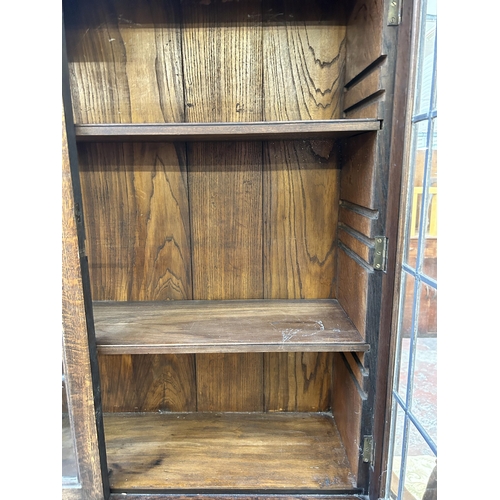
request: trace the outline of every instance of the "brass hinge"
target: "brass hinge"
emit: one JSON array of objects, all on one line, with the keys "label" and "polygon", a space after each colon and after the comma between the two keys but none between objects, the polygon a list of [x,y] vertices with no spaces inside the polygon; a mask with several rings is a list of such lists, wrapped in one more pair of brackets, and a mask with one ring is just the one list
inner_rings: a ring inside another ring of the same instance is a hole
[{"label": "brass hinge", "polygon": [[373,438],[370,434],[369,436],[364,436],[363,449],[362,454],[363,462],[366,463],[372,464],[373,458]]},{"label": "brass hinge", "polygon": [[388,240],[385,236],[376,236],[375,239],[373,265],[374,270],[381,271],[386,271],[387,266],[386,265],[387,244]]},{"label": "brass hinge", "polygon": [[388,20],[387,24],[390,26],[396,26],[400,24],[401,20],[401,0],[390,0],[389,4],[388,15]]}]

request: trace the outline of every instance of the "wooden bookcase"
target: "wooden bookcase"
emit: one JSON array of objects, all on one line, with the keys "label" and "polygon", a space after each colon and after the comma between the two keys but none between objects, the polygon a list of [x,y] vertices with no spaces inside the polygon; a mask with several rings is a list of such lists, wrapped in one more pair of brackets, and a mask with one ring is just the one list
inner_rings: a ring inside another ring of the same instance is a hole
[{"label": "wooden bookcase", "polygon": [[[381,0],[240,0],[74,0],[63,2],[65,43],[63,69],[69,155],[76,226],[83,305],[68,305],[67,319],[84,314],[95,418],[94,462],[103,470],[96,491],[81,498],[135,498],[252,496],[378,498],[383,464],[388,352],[395,237],[402,131],[392,125],[403,120],[411,6],[406,6],[400,23],[398,9]],[[78,333],[65,329],[69,340]]]}]

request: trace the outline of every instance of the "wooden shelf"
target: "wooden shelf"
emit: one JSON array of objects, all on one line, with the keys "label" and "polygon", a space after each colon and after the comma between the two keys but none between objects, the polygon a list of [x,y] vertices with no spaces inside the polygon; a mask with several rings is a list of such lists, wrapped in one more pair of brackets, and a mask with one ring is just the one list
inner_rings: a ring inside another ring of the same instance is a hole
[{"label": "wooden shelf", "polygon": [[376,131],[381,129],[381,121],[376,119],[341,119],[333,120],[254,122],[208,123],[166,123],[144,124],[75,124],[76,141],[193,141],[254,140],[332,138],[350,136],[369,131]]},{"label": "wooden shelf", "polygon": [[236,300],[232,301],[177,301],[155,302],[94,302],[95,327],[98,349],[101,354],[138,354],[228,352],[303,352],[366,351],[370,347],[365,342],[336,300]]},{"label": "wooden shelf", "polygon": [[332,415],[321,413],[203,413],[131,414],[105,414],[104,419],[110,486],[114,491],[161,490],[176,489],[201,490],[310,490],[355,492],[355,486],[348,459]]}]

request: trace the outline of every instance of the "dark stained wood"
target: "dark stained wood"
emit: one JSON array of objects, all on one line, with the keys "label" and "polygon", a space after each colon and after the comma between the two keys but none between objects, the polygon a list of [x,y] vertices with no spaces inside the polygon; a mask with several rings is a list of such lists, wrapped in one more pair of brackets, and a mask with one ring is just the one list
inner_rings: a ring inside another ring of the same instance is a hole
[{"label": "dark stained wood", "polygon": [[[100,300],[150,300],[187,299],[192,297],[190,229],[185,154],[185,148],[177,144],[89,144],[80,144],[80,164],[89,260],[93,298]],[[196,408],[195,362],[192,356],[184,356],[177,359],[170,357],[106,357],[100,359],[103,387],[103,403],[105,411],[151,411],[162,410],[185,411]]]},{"label": "dark stained wood", "polygon": [[252,300],[248,301],[176,301],[154,302],[94,302],[94,311],[98,349],[102,354],[187,352],[267,352],[364,350],[368,349],[355,327],[335,300]]},{"label": "dark stained wood", "polygon": [[152,300],[185,299],[192,297],[190,231],[185,154],[185,148],[175,144],[98,144],[80,145],[80,166],[88,247],[89,264],[93,287],[92,295],[95,300]]},{"label": "dark stained wood", "polygon": [[338,238],[341,243],[353,251],[369,265],[372,261],[374,245],[374,240],[365,237],[360,233],[358,233],[350,227],[339,223]]},{"label": "dark stained wood", "polygon": [[[355,106],[359,103],[373,95],[381,91],[381,76],[382,68],[378,67],[358,83],[347,90],[344,99],[344,111]],[[379,98],[383,98],[383,93],[380,93]]]},{"label": "dark stained wood", "polygon": [[[335,298],[335,247],[339,177],[335,141],[310,141],[264,142],[264,297],[270,299]],[[334,120],[342,117],[342,104],[345,64],[345,21],[341,3],[266,0],[263,5],[264,19],[264,117],[265,121],[288,120]],[[330,404],[324,381],[329,378],[330,370],[329,356],[313,354],[270,354],[265,355],[265,398],[267,411],[325,408]]]},{"label": "dark stained wood", "polygon": [[362,119],[368,117],[374,117],[379,116],[382,111],[384,99],[383,100],[384,92],[379,94],[374,94],[373,99],[369,99],[350,109],[346,110],[345,115],[347,119]]},{"label": "dark stained wood", "polygon": [[151,0],[147,2],[137,2],[133,0],[73,0],[64,2],[73,105],[76,123],[121,123],[184,122],[184,108],[181,49],[180,15],[179,2],[173,1]]},{"label": "dark stained wood", "polygon": [[[354,230],[369,238],[385,232],[387,171],[390,150],[388,113],[393,93],[393,38],[385,35],[382,0],[354,0],[344,18],[341,2],[277,0],[229,2],[213,1],[88,1],[67,2],[73,91],[82,151],[95,151],[88,164],[98,165],[83,172],[86,206],[89,252],[97,300],[180,301],[187,299],[338,299],[368,342],[357,339],[355,349],[373,349],[367,359],[373,388],[380,383],[376,366],[381,303],[380,280],[361,261],[370,255],[366,244],[352,235]],[[358,406],[350,375],[338,371],[340,356],[329,352],[304,352],[311,344],[286,346],[287,350],[300,349],[300,353],[281,352],[260,354],[270,346],[247,349],[238,337],[236,350],[259,350],[229,355],[217,344],[194,351],[214,354],[149,354],[101,356],[105,408],[161,411],[198,410],[321,411],[334,405],[349,446],[348,455],[358,471],[360,434],[371,430],[373,389],[369,405]],[[155,156],[151,144],[145,157],[130,145],[119,144],[113,156],[134,157],[125,176],[118,175],[119,167],[99,170],[100,156],[109,155],[108,145],[86,146],[84,141],[157,141],[162,152]],[[308,121],[340,119],[347,108],[349,118],[380,117],[385,121],[369,121],[372,132],[350,139],[340,162],[335,140],[320,140],[363,131],[338,129],[354,122],[319,123],[337,129],[331,133]],[[159,472],[165,482],[164,465],[176,464],[175,459],[138,454],[136,475],[114,467],[113,473],[135,484],[150,477],[144,468]],[[234,466],[247,473],[248,464],[272,473],[289,488],[293,468],[275,471],[265,457],[260,465],[245,455],[246,448],[235,452]],[[206,472],[200,475],[200,489],[225,478],[226,464],[219,475],[205,454]],[[339,249],[336,245],[339,199],[368,211],[364,214],[340,207]],[[368,74],[368,70],[387,49],[390,53],[384,66]],[[235,431],[226,425],[220,432],[241,435],[248,428],[240,422]],[[349,353],[347,358],[358,382],[366,382]],[[324,474],[318,487],[328,489],[337,477]],[[160,158],[166,168],[150,169],[148,157]],[[313,447],[331,439],[324,430],[313,439]],[[125,451],[138,450],[135,443],[120,435]],[[315,466],[297,460],[294,466],[311,474]],[[281,431],[270,430],[274,437],[261,440],[270,447]],[[141,426],[131,426],[137,440],[141,442]],[[368,487],[363,468],[357,484]],[[155,206],[144,220],[144,207],[150,203]],[[295,324],[283,327],[296,338]],[[228,446],[217,453],[231,456],[233,450]],[[294,139],[260,144],[256,140]],[[180,139],[191,141],[188,146],[171,143]],[[187,474],[192,474],[192,462],[185,461]],[[196,441],[190,456],[201,450]],[[108,204],[118,216],[109,218]],[[137,345],[144,348],[144,330]],[[345,82],[354,82],[344,95]],[[233,141],[213,144],[205,141]],[[287,120],[300,123],[273,123]]]},{"label": "dark stained wood", "polygon": [[266,146],[264,181],[264,239],[265,243],[264,256],[265,298],[334,298],[336,222],[338,215],[338,189],[339,175],[334,151],[329,159],[318,158],[306,142],[271,142]]},{"label": "dark stained wood", "polygon": [[99,358],[104,412],[147,411],[196,411],[196,386],[194,356],[184,355],[129,355],[111,356],[101,355]]},{"label": "dark stained wood", "polygon": [[332,384],[332,413],[336,421],[341,438],[344,444],[348,458],[352,468],[352,472],[356,477],[358,469],[358,462],[362,445],[360,441],[360,427],[363,402],[349,373],[341,353],[334,353]]},{"label": "dark stained wood", "polygon": [[259,143],[191,143],[188,148],[188,156],[190,164],[189,180],[192,238],[193,298],[203,300],[262,298],[262,196],[261,147]]},{"label": "dark stained wood", "polygon": [[[379,445],[374,449],[374,468],[369,490],[370,495],[378,497],[386,496],[385,487],[388,456],[390,445],[390,417],[392,413],[392,368],[393,352],[396,335],[394,335],[397,315],[393,315],[399,294],[399,283],[396,279],[397,273],[399,245],[395,244],[398,233],[398,224],[401,218],[400,202],[405,193],[401,191],[404,160],[405,153],[409,150],[411,113],[407,111],[413,101],[414,83],[411,67],[416,65],[416,59],[412,49],[412,38],[417,37],[416,21],[419,17],[420,3],[403,2],[402,21],[398,29],[398,41],[392,45],[398,52],[397,63],[394,68],[395,79],[394,84],[394,99],[391,114],[391,145],[389,158],[387,162],[388,170],[387,176],[388,180],[385,195],[387,202],[385,215],[386,219],[386,234],[393,243],[388,247],[387,272],[382,284],[381,301],[380,335],[377,354],[379,360],[375,388],[375,392],[378,396],[374,406],[374,425],[373,432],[374,438]],[[389,364],[384,360],[390,360]]]},{"label": "dark stained wood", "polygon": [[[359,389],[366,392],[367,388],[367,378],[370,372],[364,368],[363,361],[364,353],[362,352],[355,353],[349,352],[345,352],[343,357],[344,361],[349,366],[351,375],[354,377],[359,385]],[[357,356],[358,360],[354,357]]]},{"label": "dark stained wood", "polygon": [[369,209],[379,209],[374,204],[374,186],[375,182],[374,175],[377,163],[377,134],[373,133],[347,139],[342,153],[344,161],[341,172],[340,189],[340,199]]},{"label": "dark stained wood", "polygon": [[322,2],[314,0],[307,2],[299,0],[264,0],[263,5],[264,21],[263,25],[264,91],[264,120],[313,120],[341,118],[345,65],[346,28],[342,2]]},{"label": "dark stained wood", "polygon": [[248,412],[257,412],[263,410],[263,399],[262,395],[263,389],[263,355],[245,352],[241,354],[200,354],[196,356],[197,365],[196,369],[197,379],[197,408],[199,412],[213,411]]},{"label": "dark stained wood", "polygon": [[185,96],[185,122],[249,122],[262,120],[262,25],[260,0],[243,0],[238,2],[208,2],[188,1],[182,2],[182,50]]},{"label": "dark stained wood", "polygon": [[378,211],[371,211],[358,206],[353,206],[344,201],[340,204],[339,215],[339,222],[348,226],[369,238],[373,238],[375,235],[373,229],[373,222],[378,216]]},{"label": "dark stained wood", "polygon": [[[319,146],[303,141],[289,142],[270,142],[264,144],[264,188],[265,246],[264,261],[266,298],[334,298],[335,257],[334,253],[335,229],[337,217],[338,181],[336,150],[333,142]],[[266,120],[320,120],[341,118],[340,104],[344,79],[345,41],[345,22],[341,3],[329,3],[269,0],[264,3],[264,115]]]},{"label": "dark stained wood", "polygon": [[338,138],[380,129],[381,124],[380,120],[372,119],[344,120],[318,120],[235,123],[186,123],[164,124],[160,123],[134,124],[76,124],[76,132],[77,140],[82,142],[89,141],[183,141],[258,140]]},{"label": "dark stained wood", "polygon": [[108,448],[111,485],[113,489],[132,491],[136,489],[196,488],[209,489],[223,488],[240,489],[314,489],[319,491],[352,490],[355,485],[346,456],[333,419],[326,414],[292,413],[259,414],[245,413],[212,413],[184,414],[173,414],[105,415],[105,428]]},{"label": "dark stained wood", "polygon": [[[103,482],[97,430],[96,413],[89,342],[79,249],[70,165],[70,149],[76,147],[73,139],[71,143],[67,135],[65,110],[63,106],[62,117],[62,285],[62,351],[65,380],[71,412],[70,420],[73,427],[76,452],[78,457],[79,481],[86,498],[95,499],[102,498],[107,485]],[[66,103],[66,114],[69,109]],[[73,159],[75,154],[73,149]]]},{"label": "dark stained wood", "polygon": [[266,385],[264,390],[265,396],[265,411],[269,412],[276,411],[306,411],[310,412],[317,411],[323,412],[331,410],[331,381],[332,353],[303,352],[301,353],[273,353],[264,355],[264,378]]},{"label": "dark stained wood", "polygon": [[370,271],[363,267],[343,250],[339,248],[338,255],[338,282],[337,293],[338,301],[363,338],[366,338],[366,318],[368,295],[367,288]]},{"label": "dark stained wood", "polygon": [[346,82],[350,81],[368,67],[382,55],[383,48],[382,43],[382,31],[384,20],[384,0],[356,0],[349,5],[350,11],[347,22],[346,45]]},{"label": "dark stained wood", "polygon": [[[259,142],[210,143],[193,142],[188,144],[189,181],[193,254],[193,299],[214,300],[262,298],[262,148]],[[209,5],[196,2],[182,3],[183,25],[182,32],[186,123],[239,122],[262,121],[262,31],[259,1],[245,0],[240,2],[213,2]],[[196,357],[199,409],[210,407],[232,410],[257,402],[262,408],[262,354],[253,353],[241,355],[205,355]],[[225,381],[217,369],[218,363],[222,363]]]},{"label": "dark stained wood", "polygon": [[382,30],[384,23],[384,0],[357,0],[350,5],[350,12],[347,23],[346,44],[346,78],[347,90],[344,102],[344,116],[349,119],[370,118],[383,118],[385,108],[383,104],[385,100],[387,68],[382,66],[390,66],[386,57],[386,49],[383,44]]}]

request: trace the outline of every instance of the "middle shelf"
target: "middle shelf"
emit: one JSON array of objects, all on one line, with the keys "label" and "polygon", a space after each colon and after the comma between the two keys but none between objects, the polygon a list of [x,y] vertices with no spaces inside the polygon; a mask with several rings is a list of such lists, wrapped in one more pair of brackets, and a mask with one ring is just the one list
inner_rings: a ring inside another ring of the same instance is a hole
[{"label": "middle shelf", "polygon": [[94,302],[93,307],[98,351],[102,354],[210,353],[273,352],[327,352],[366,351],[370,348],[337,301],[332,299],[298,300],[253,300],[207,301],[191,300],[185,301],[137,302]]}]

